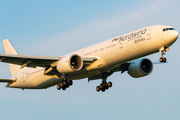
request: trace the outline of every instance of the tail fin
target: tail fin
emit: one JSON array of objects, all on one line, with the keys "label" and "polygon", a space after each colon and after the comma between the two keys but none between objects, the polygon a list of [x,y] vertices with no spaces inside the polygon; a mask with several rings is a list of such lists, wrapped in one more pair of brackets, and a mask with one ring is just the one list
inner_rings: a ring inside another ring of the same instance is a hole
[{"label": "tail fin", "polygon": [[[17,51],[15,49],[9,41],[10,40],[7,39],[3,40],[3,42],[6,54],[17,55],[18,55]],[[20,65],[10,64],[9,65],[10,69],[12,76],[13,76],[17,74],[25,69],[27,69],[27,67],[24,67],[22,70]]]}]

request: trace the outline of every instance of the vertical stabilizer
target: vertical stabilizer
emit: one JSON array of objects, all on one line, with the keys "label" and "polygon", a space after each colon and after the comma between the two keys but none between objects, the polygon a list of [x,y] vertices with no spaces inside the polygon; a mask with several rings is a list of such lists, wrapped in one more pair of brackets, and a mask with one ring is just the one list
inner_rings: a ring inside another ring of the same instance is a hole
[{"label": "vertical stabilizer", "polygon": [[[17,51],[15,49],[9,41],[10,40],[7,39],[3,40],[3,42],[6,54],[17,55],[18,55]],[[9,65],[10,69],[12,76],[13,76],[17,74],[25,69],[27,69],[27,67],[24,67],[22,70],[20,65],[10,64]]]}]

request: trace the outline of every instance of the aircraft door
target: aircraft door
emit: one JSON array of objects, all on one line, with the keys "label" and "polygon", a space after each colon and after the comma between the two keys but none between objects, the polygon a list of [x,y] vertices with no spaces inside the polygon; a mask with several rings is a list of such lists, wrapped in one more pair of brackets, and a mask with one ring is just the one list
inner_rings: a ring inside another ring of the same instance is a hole
[{"label": "aircraft door", "polygon": [[119,49],[123,48],[123,40],[122,42],[119,38]]},{"label": "aircraft door", "polygon": [[147,40],[150,40],[151,38],[152,29],[149,29],[147,33]]},{"label": "aircraft door", "polygon": [[29,77],[28,72],[24,72],[26,73],[23,73],[22,77],[23,81],[24,83],[28,77]]},{"label": "aircraft door", "polygon": [[24,72],[22,76],[23,82],[25,82],[25,76],[26,76]]}]

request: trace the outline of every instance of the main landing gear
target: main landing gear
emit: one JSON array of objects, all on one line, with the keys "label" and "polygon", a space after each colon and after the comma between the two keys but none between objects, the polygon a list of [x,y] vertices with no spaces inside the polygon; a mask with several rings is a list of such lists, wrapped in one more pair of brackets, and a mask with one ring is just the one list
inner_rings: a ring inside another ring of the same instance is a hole
[{"label": "main landing gear", "polygon": [[100,91],[105,92],[105,90],[110,89],[108,88],[112,87],[112,82],[108,82],[107,84],[107,80],[106,82],[108,74],[106,71],[106,73],[102,73],[102,83],[98,86],[96,87],[96,91],[99,92]]},{"label": "main landing gear", "polygon": [[61,90],[66,90],[66,88],[70,88],[68,87],[73,85],[73,81],[72,80],[66,81],[68,80],[64,80],[59,84],[57,86],[57,90],[63,89]]},{"label": "main landing gear", "polygon": [[106,92],[104,91],[110,88],[111,86],[112,88],[112,82],[108,82],[108,84],[105,80],[105,82],[102,82],[98,87],[97,85],[96,90],[98,93],[101,89],[102,92]]}]

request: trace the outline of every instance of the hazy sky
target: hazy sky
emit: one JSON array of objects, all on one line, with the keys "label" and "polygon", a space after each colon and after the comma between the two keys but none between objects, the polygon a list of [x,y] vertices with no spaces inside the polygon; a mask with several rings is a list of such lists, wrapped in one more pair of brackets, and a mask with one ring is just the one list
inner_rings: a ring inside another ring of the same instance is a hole
[{"label": "hazy sky", "polygon": [[[179,0],[129,0],[124,1],[120,0],[109,1],[105,0],[93,0],[89,1],[81,0],[72,1],[68,0],[15,0],[0,0],[0,40],[8,38],[20,54],[27,55],[60,56],[68,53],[88,46],[140,28],[152,25],[170,25],[180,32],[179,16],[180,4]],[[95,89],[101,82],[101,80],[93,81],[88,83],[86,79],[74,81],[74,85],[65,91],[57,91],[56,86],[42,90],[26,90],[23,92],[19,89],[5,88],[3,83],[0,84],[0,119],[13,120],[11,119],[41,120],[57,119],[72,120],[129,120],[180,120],[180,71],[179,40],[167,52],[166,57],[169,63],[161,65],[155,65],[153,72],[149,76],[137,79],[132,78],[126,73],[122,74],[116,73],[109,77],[108,80],[113,82],[113,87],[104,93],[101,92],[97,93]],[[8,64],[0,63],[0,78],[10,78],[11,76]],[[147,57],[153,61],[157,61],[162,54],[158,53]],[[5,53],[2,42],[0,43],[0,53]]]}]

